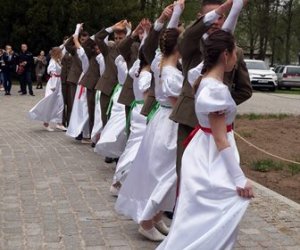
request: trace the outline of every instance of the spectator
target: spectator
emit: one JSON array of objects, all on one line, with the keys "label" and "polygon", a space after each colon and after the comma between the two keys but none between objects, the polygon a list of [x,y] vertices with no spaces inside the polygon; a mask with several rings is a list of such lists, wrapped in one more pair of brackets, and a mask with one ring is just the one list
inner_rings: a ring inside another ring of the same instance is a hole
[{"label": "spectator", "polygon": [[4,53],[3,49],[0,49],[0,91],[3,91],[4,90],[3,86],[4,82],[4,72],[5,64],[4,57]]},{"label": "spectator", "polygon": [[34,94],[32,90],[32,75],[31,77],[34,61],[32,53],[28,51],[28,47],[27,44],[22,44],[21,47],[21,51],[19,55],[18,62],[17,73],[19,74],[20,78],[21,91],[21,95],[26,95],[27,93],[27,84],[28,86],[29,95],[34,96]]},{"label": "spectator", "polygon": [[17,55],[16,54],[12,49],[13,48],[9,45],[6,45],[5,50],[4,59],[5,63],[4,76],[4,81],[5,95],[10,95],[11,87],[12,87],[11,76],[12,73],[15,72],[16,68]]},{"label": "spectator", "polygon": [[43,87],[43,77],[46,69],[47,63],[47,59],[45,55],[45,52],[42,50],[38,56],[34,58],[36,66],[35,67],[35,71],[37,83],[36,89],[42,89]]}]

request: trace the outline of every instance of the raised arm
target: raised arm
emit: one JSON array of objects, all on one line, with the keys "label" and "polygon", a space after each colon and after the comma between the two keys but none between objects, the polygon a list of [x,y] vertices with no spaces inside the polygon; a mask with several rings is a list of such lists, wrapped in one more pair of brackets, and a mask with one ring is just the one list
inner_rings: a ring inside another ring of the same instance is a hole
[{"label": "raised arm", "polygon": [[143,50],[146,59],[149,65],[152,62],[155,56],[155,52],[158,47],[160,33],[163,28],[165,23],[169,20],[172,15],[173,9],[173,4],[168,6],[167,6],[161,14],[159,18],[155,21],[153,28],[150,31],[144,43]]},{"label": "raised arm", "polygon": [[189,27],[186,29],[180,37],[179,42],[179,49],[181,54],[183,58],[188,58],[194,55],[194,53],[198,51],[199,49],[199,42],[203,35],[209,30],[211,26],[217,19],[223,15],[231,8],[232,4],[232,0],[227,0],[227,1],[218,7],[217,9],[210,12],[201,17],[197,20]]},{"label": "raised arm", "polygon": [[89,60],[85,51],[81,45],[78,38],[79,34],[79,32],[82,28],[82,24],[77,24],[75,34],[73,35],[73,39],[76,49],[77,49],[76,52],[82,64],[82,70],[84,74],[86,73],[89,67]]},{"label": "raised arm", "polygon": [[222,27],[222,29],[229,32],[234,33],[238,19],[240,13],[243,7],[247,2],[247,0],[233,0],[233,4],[229,14],[224,23]]}]

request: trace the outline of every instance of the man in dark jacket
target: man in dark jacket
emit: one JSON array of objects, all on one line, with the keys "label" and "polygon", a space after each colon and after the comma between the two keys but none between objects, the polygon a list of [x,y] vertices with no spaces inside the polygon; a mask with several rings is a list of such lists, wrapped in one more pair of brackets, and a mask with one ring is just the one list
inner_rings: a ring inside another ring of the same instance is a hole
[{"label": "man in dark jacket", "polygon": [[4,81],[5,95],[10,95],[11,87],[12,87],[11,76],[14,71],[15,73],[16,68],[17,56],[12,49],[13,48],[9,45],[6,45],[4,56],[5,67],[4,70]]},{"label": "man in dark jacket", "polygon": [[[34,96],[34,94],[32,90],[32,70],[34,63],[33,55],[32,53],[28,51],[28,47],[27,44],[22,44],[21,47],[21,51],[18,58],[18,65],[19,69],[17,69],[17,72],[19,72],[20,78],[21,91],[21,95],[26,95],[27,93],[27,84],[28,86],[29,95]],[[20,68],[24,68],[21,71]]]}]

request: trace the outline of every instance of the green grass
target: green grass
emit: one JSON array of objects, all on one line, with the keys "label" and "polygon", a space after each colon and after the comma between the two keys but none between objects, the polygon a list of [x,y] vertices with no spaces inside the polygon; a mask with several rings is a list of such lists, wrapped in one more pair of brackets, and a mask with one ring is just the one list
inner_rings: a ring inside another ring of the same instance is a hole
[{"label": "green grass", "polygon": [[273,93],[280,94],[287,94],[300,95],[300,88],[293,88],[295,89],[287,90],[277,90]]},{"label": "green grass", "polygon": [[290,171],[292,175],[295,175],[300,173],[300,165],[298,164],[289,164],[288,167],[289,172]]},{"label": "green grass", "polygon": [[282,163],[276,162],[272,160],[266,159],[268,160],[260,160],[256,161],[251,164],[251,168],[256,171],[263,172],[268,172],[274,170],[276,171],[284,169],[285,165]]},{"label": "green grass", "polygon": [[289,171],[293,176],[300,173],[300,166],[299,164],[285,163],[272,160],[268,159],[264,159],[266,160],[258,160],[251,163],[251,169],[260,172],[265,172],[285,170]]},{"label": "green grass", "polygon": [[258,120],[265,119],[277,119],[281,120],[292,116],[294,115],[286,114],[264,114],[248,113],[250,114],[245,114],[241,115],[239,114],[235,117],[238,119]]}]

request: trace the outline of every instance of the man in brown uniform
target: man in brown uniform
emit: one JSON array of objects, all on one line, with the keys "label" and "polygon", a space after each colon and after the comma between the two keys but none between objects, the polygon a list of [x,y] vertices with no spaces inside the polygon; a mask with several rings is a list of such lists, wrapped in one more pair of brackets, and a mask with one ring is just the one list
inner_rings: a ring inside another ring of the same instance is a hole
[{"label": "man in brown uniform", "polygon": [[[111,96],[113,92],[114,88],[117,84],[118,81],[117,76],[117,69],[115,63],[115,58],[119,55],[118,48],[119,43],[126,37],[126,26],[127,22],[122,21],[110,27],[102,30],[98,32],[95,36],[95,41],[99,48],[105,60],[105,70],[103,74],[98,81],[95,88],[101,91],[100,101],[102,117],[103,126],[105,126],[107,122],[108,118],[106,114],[109,104]],[[114,43],[108,46],[104,40],[112,33],[114,33]]]},{"label": "man in brown uniform", "polygon": [[[68,108],[67,113],[67,119],[69,124],[71,114],[77,86],[80,76],[82,72],[82,65],[80,60],[77,55],[76,48],[73,41],[73,37],[72,37],[70,38],[69,38],[65,45],[67,52],[71,54],[72,58],[71,62],[71,66],[69,70],[66,83],[67,83],[67,104]],[[89,34],[86,32],[81,32],[79,36],[79,40],[81,44],[84,44],[89,38]]]},{"label": "man in brown uniform", "polygon": [[[64,100],[64,105],[63,120],[63,124],[66,128],[68,125],[68,124],[70,116],[69,110],[70,110],[68,99],[68,94],[67,96],[69,84],[67,84],[67,77],[71,67],[72,61],[72,55],[68,52],[66,51],[65,55],[63,56],[61,64],[62,64],[61,76],[62,88],[62,92]],[[63,43],[67,42],[68,37],[65,37]],[[65,49],[64,46],[63,44],[63,49]]]},{"label": "man in brown uniform", "polygon": [[[225,20],[224,16],[219,17],[219,19],[212,24],[207,26],[203,20],[205,16],[202,16],[189,27],[185,31],[179,41],[179,49],[182,56],[183,73],[185,78],[181,94],[178,99],[169,118],[179,123],[177,149],[177,175],[180,176],[181,165],[181,161],[184,150],[183,142],[195,127],[198,123],[198,121],[195,113],[194,100],[194,92],[192,87],[189,83],[187,77],[189,70],[197,66],[202,61],[203,55],[202,56],[203,43],[202,36],[206,33],[210,33],[217,29],[220,29]],[[242,49],[238,49],[237,56],[238,60],[235,69],[231,72],[225,74],[224,80],[231,90],[232,97],[238,105],[250,98],[252,94],[252,89],[247,69],[244,61]],[[223,1],[217,0],[204,0],[202,6],[201,14],[205,14],[221,5]]]},{"label": "man in brown uniform", "polygon": [[[133,32],[130,36],[128,36],[120,43],[118,47],[120,55],[122,55],[125,60],[126,61],[128,70],[131,68],[138,57],[139,48],[140,44],[139,34],[139,25]],[[126,117],[127,119],[130,110],[131,104],[135,99],[133,89],[133,79],[128,75],[124,84],[118,100],[118,102],[124,105],[125,105]]]},{"label": "man in brown uniform", "polygon": [[89,122],[89,129],[91,135],[94,123],[95,101],[95,94],[96,92],[95,87],[100,76],[99,65],[97,61],[96,60],[97,55],[101,54],[100,53],[99,47],[97,46],[95,42],[90,39],[89,38],[89,43],[90,53],[87,53],[87,51],[86,47],[87,43],[86,44],[85,42],[83,47],[89,59],[89,66],[88,70],[83,77],[79,83],[81,85],[87,88],[87,100],[88,104]]}]

